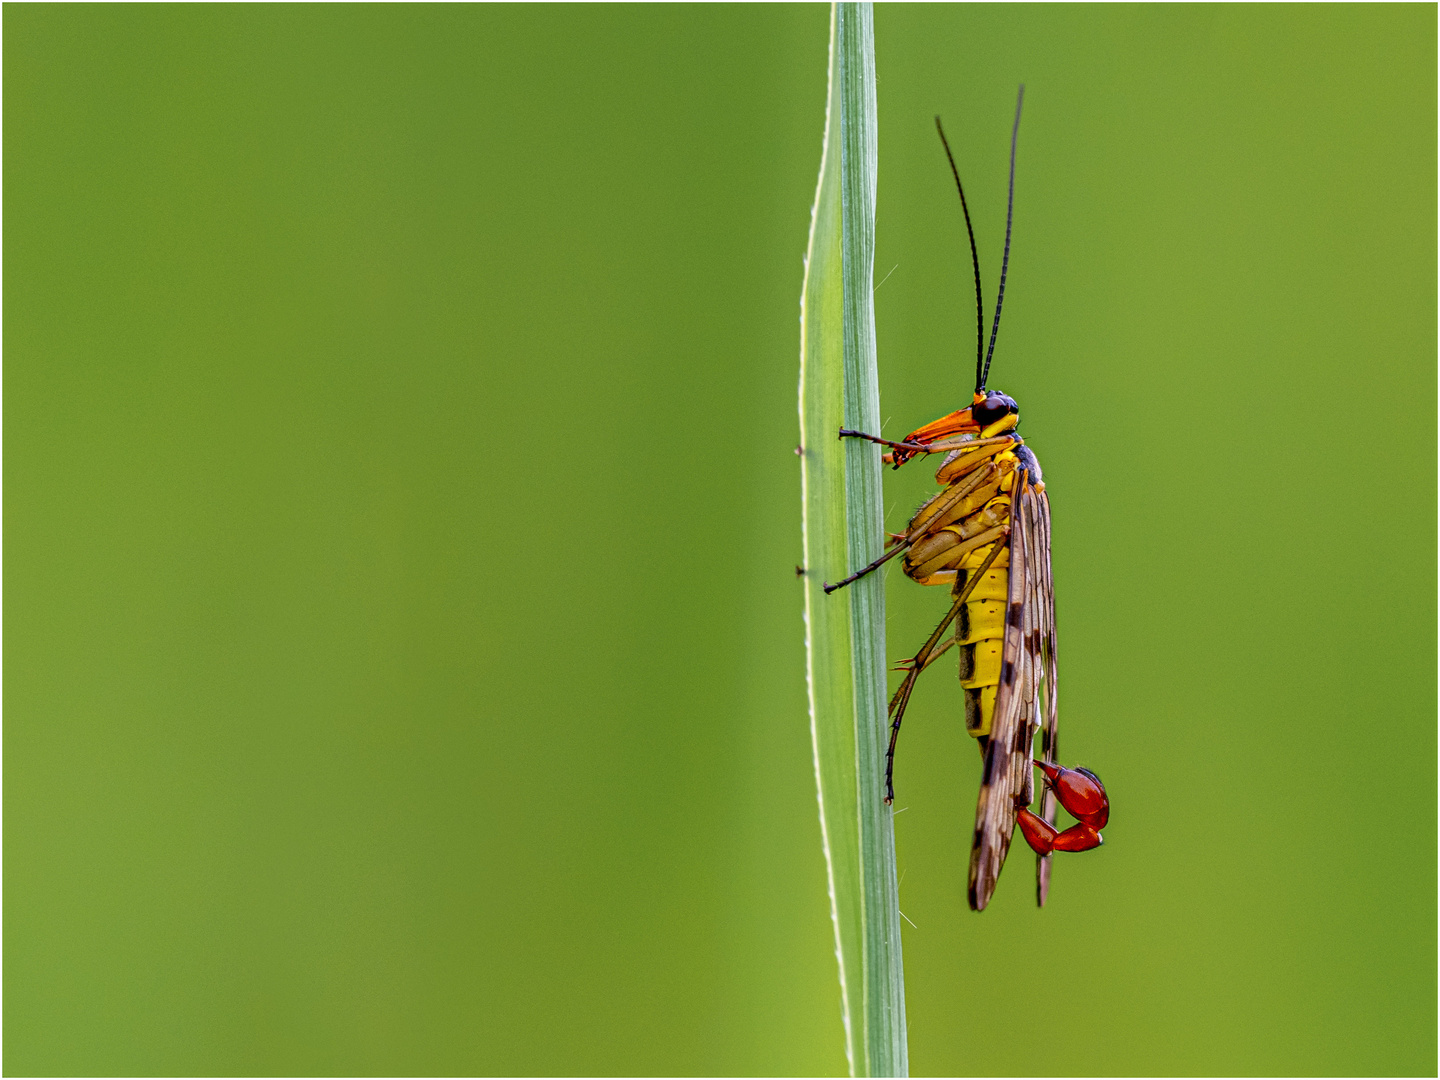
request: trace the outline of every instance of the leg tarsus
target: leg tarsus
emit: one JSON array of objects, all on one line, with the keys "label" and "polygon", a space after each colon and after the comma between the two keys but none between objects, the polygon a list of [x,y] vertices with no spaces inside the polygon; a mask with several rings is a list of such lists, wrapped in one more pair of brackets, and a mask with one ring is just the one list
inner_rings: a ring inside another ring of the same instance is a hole
[{"label": "leg tarsus", "polygon": [[909,547],[908,543],[894,545],[884,554],[865,567],[851,574],[835,584],[822,583],[823,590],[827,595],[855,581],[876,569],[895,556]]},{"label": "leg tarsus", "polygon": [[929,452],[929,448],[923,444],[889,440],[862,432],[850,429],[840,428],[838,438],[858,438],[881,445],[914,453]]},{"label": "leg tarsus", "polygon": [[893,769],[895,749],[903,716],[916,681],[926,667],[941,637],[958,614],[965,597],[956,600],[949,611],[917,654],[902,663],[906,666],[907,674],[890,701],[888,712],[892,716],[891,730],[886,755],[885,788],[884,798],[887,805],[893,802]]},{"label": "leg tarsus", "polygon": [[886,755],[885,785],[884,798],[887,805],[893,803],[893,768],[895,751],[902,719],[915,683],[919,675],[937,655],[945,651],[953,641],[938,649],[939,641],[975,588],[997,558],[1003,546],[996,541],[987,557],[976,571],[967,575],[966,583],[954,600],[950,609],[917,654],[904,663],[908,665],[907,674],[890,701],[887,712],[892,716],[891,732]]}]

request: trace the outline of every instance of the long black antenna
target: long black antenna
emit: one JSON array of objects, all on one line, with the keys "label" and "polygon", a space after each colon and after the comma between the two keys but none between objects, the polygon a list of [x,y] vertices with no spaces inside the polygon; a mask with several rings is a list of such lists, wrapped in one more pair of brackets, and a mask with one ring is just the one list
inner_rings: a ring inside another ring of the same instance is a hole
[{"label": "long black antenna", "polygon": [[1012,137],[1010,161],[1009,196],[1005,242],[997,300],[990,340],[980,381],[979,390],[984,388],[995,346],[1003,301],[1010,248],[1013,212],[1016,148],[1018,141],[1018,131],[1023,103],[1024,85],[1020,85]]},{"label": "long black antenna", "polygon": [[942,127],[938,114],[935,118],[936,126],[948,159],[959,193],[972,252],[972,261],[974,272],[977,312],[977,335],[976,390],[984,389],[984,378],[982,372],[982,361],[984,344],[983,305],[980,267],[977,248],[970,216],[962,185],[955,162]]}]

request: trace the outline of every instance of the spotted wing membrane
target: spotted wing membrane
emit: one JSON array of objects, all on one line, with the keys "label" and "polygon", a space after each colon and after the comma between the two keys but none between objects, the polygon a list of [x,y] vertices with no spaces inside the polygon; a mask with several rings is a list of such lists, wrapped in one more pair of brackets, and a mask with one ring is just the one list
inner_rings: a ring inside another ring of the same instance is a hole
[{"label": "spotted wing membrane", "polygon": [[[1049,506],[1043,488],[1037,489],[1028,470],[1018,473],[1011,515],[1009,582],[1002,666],[991,731],[985,750],[969,876],[969,901],[975,911],[988,905],[1007,855],[1015,824],[1015,797],[1020,796],[1027,805],[1033,798],[1033,738],[1043,728],[1042,749],[1048,760],[1054,760],[1055,686],[1054,616],[1049,553]],[[1049,856],[1037,863],[1037,900],[1043,905],[1048,888]],[[1054,797],[1046,789],[1040,814],[1053,824],[1055,814]]]},{"label": "spotted wing membrane", "polygon": [[[1057,763],[1058,675],[1054,597],[1051,569],[1050,514],[1047,493],[1042,489],[1035,493],[1034,503],[1027,503],[1027,512],[1032,515],[1030,530],[1036,538],[1032,601],[1037,605],[1039,629],[1039,654],[1037,658],[1043,678],[1037,702],[1037,716],[1040,720],[1040,758],[1046,762]],[[1044,906],[1048,894],[1052,855],[1036,855],[1036,898],[1038,906]],[[1057,800],[1054,792],[1047,784],[1042,791],[1039,815],[1053,827],[1057,814]]]}]

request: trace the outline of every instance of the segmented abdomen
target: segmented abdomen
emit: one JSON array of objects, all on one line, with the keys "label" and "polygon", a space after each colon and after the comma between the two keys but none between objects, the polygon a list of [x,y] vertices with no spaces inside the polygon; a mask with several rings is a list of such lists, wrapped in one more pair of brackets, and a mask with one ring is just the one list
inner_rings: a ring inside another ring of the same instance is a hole
[{"label": "segmented abdomen", "polygon": [[[981,737],[990,734],[1002,668],[1008,589],[1008,569],[992,565],[975,588],[956,620],[956,639],[960,650],[959,679],[964,690],[966,727],[970,736]],[[956,590],[963,588],[976,566],[957,575]],[[1008,550],[996,561],[1008,563]]]},{"label": "segmented abdomen", "polygon": [[976,737],[989,736],[1002,669],[1009,566],[1008,534],[1015,469],[1028,454],[1017,435],[1008,442],[951,452],[935,475],[945,487],[921,507],[912,518],[906,533],[918,536],[904,557],[904,572],[922,585],[950,584],[957,596],[999,541],[1004,547],[958,614],[955,633],[960,655],[959,676],[964,691],[967,732]]}]

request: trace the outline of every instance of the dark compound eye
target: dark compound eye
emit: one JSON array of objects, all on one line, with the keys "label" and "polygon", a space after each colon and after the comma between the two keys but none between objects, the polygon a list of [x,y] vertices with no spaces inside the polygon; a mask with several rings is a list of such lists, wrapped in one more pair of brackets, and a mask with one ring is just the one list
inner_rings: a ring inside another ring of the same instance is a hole
[{"label": "dark compound eye", "polygon": [[995,392],[990,392],[983,403],[972,407],[972,418],[983,427],[987,426],[1008,415],[1018,413],[1018,405],[1013,399],[1003,393]]}]

